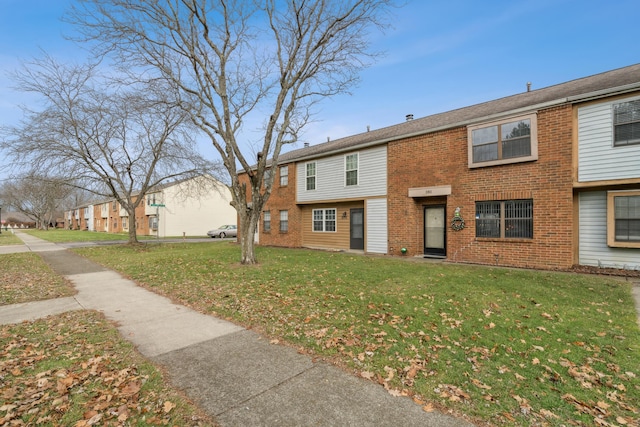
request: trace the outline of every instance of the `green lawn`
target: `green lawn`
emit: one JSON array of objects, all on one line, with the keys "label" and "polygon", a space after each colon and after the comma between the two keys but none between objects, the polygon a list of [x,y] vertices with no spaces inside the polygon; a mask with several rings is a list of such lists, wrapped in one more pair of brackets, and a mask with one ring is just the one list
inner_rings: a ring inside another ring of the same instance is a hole
[{"label": "green lawn", "polygon": [[14,245],[20,244],[24,243],[9,230],[6,230],[2,229],[2,233],[0,235],[0,246],[7,245]]},{"label": "green lawn", "polygon": [[189,243],[138,248],[108,247],[79,249],[80,253],[120,271],[147,287],[198,309],[261,331],[273,339],[288,343],[307,353],[324,357],[358,375],[378,382],[393,394],[409,395],[427,410],[440,407],[497,425],[638,425],[640,393],[640,334],[629,282],[584,275],[419,262],[403,259],[304,250],[256,248],[261,265],[249,267],[238,265],[239,245],[226,243],[210,244]]},{"label": "green lawn", "polygon": [[[128,239],[128,233],[114,233],[94,232],[77,230],[55,229],[44,230],[30,229],[28,230],[22,230],[25,232],[36,237],[55,243],[81,242],[100,241],[121,241],[126,242]],[[155,237],[147,236],[138,236],[138,240],[142,240],[155,239]]]},{"label": "green lawn", "polygon": [[0,306],[75,295],[76,291],[71,284],[52,270],[37,254],[30,252],[25,253],[5,254],[0,256]]}]

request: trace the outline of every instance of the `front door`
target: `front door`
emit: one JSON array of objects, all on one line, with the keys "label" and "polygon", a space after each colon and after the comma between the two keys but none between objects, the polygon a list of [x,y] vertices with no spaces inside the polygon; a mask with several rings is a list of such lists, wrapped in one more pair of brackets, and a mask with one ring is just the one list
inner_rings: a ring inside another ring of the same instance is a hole
[{"label": "front door", "polygon": [[350,210],[350,249],[359,250],[364,250],[364,208],[355,208]]},{"label": "front door", "polygon": [[442,257],[446,256],[446,229],[445,225],[446,207],[445,205],[436,205],[432,206],[426,206],[424,209],[424,251],[425,256],[433,256]]}]

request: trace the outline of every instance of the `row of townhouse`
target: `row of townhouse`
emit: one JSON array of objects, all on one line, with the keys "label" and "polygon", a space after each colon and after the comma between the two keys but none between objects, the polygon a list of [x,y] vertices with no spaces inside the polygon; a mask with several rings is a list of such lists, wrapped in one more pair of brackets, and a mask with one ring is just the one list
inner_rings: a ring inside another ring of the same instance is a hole
[{"label": "row of townhouse", "polygon": [[[237,215],[235,209],[230,205],[231,197],[229,189],[224,185],[218,182],[205,192],[192,190],[200,178],[169,183],[156,188],[145,196],[145,201],[136,208],[135,222],[138,235],[148,235],[161,237],[190,236],[205,236],[207,231],[225,224],[235,224]],[[132,223],[127,213],[115,199],[80,206],[65,212],[65,226],[70,229],[115,233],[127,233]]]},{"label": "row of townhouse", "polygon": [[281,155],[272,194],[263,212],[257,238],[264,245],[362,251],[366,253],[443,258],[455,262],[549,269],[565,269],[577,265],[640,269],[640,64],[414,120],[410,114],[401,124],[303,148]]}]

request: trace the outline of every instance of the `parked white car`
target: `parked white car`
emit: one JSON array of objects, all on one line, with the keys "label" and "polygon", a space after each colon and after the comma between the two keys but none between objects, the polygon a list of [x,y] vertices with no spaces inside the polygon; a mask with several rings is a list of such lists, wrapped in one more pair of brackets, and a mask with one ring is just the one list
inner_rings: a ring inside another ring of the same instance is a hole
[{"label": "parked white car", "polygon": [[213,238],[220,237],[218,238],[233,237],[237,237],[237,225],[223,225],[218,228],[208,231],[207,234],[209,237]]}]

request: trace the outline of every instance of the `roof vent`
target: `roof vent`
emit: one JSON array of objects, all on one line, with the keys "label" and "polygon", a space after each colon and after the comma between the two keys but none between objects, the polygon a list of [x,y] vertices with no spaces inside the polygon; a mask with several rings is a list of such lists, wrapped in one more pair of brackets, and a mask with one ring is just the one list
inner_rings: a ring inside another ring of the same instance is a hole
[{"label": "roof vent", "polygon": [[527,92],[530,92],[531,91],[531,87],[532,83],[531,82],[527,82]]},{"label": "roof vent", "polygon": [[330,142],[330,138],[331,137],[327,136],[327,142]]},{"label": "roof vent", "polygon": [[304,148],[308,148],[309,146],[309,142],[304,142]]},{"label": "roof vent", "polygon": [[413,120],[414,117],[413,114],[407,114],[406,117],[406,121],[410,121]]}]

